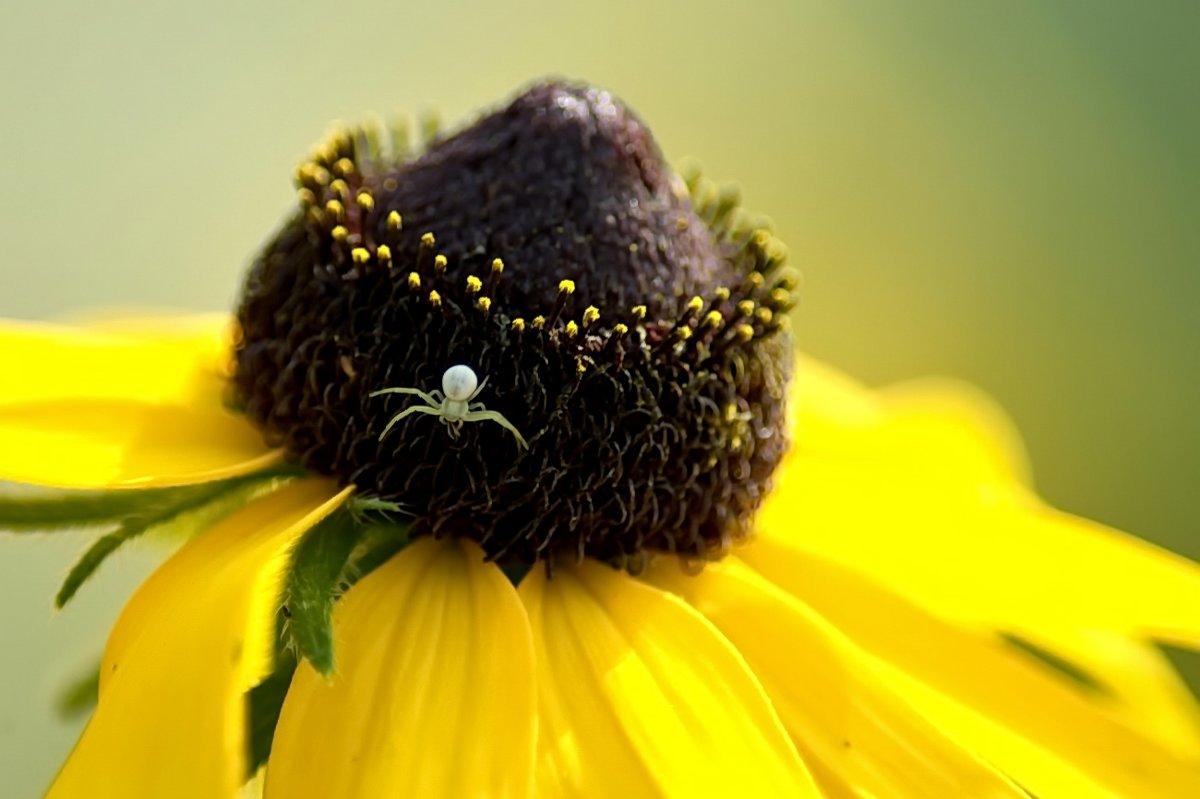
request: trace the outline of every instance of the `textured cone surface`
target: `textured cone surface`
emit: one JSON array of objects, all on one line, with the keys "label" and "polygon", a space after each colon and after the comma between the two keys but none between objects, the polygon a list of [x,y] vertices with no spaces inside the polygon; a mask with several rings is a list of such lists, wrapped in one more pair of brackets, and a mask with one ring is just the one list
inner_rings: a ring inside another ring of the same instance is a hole
[{"label": "textured cone surface", "polygon": [[[696,215],[686,189],[666,166],[647,128],[613,96],[589,87],[545,83],[411,160],[382,152],[361,130],[337,134],[297,171],[302,205],[253,264],[238,313],[243,335],[237,355],[236,401],[272,442],[282,443],[297,462],[401,506],[412,517],[414,534],[456,534],[477,540],[491,557],[510,563],[583,554],[631,566],[646,549],[707,556],[740,537],[785,447],[782,403],[791,353],[785,326],[792,285],[776,274],[781,259],[764,233],[729,233],[725,214]],[[448,366],[468,364],[486,384],[475,400],[500,413],[528,440],[528,448],[493,420],[464,422],[456,432],[434,415],[414,412],[379,440],[391,417],[422,399],[409,395],[368,396],[390,386],[437,390]]]}]

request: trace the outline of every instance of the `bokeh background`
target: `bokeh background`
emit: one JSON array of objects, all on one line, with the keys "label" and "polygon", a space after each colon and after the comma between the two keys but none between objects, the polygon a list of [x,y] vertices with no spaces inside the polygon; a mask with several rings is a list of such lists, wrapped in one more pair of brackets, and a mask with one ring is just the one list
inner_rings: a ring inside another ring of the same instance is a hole
[{"label": "bokeh background", "polygon": [[[137,2],[47,0],[6,5],[0,26],[0,241],[0,315],[42,319],[93,306],[229,307],[245,264],[292,202],[291,170],[334,118],[437,108],[448,122],[501,100],[535,77],[552,73],[588,79],[617,91],[650,122],[670,158],[698,155],[710,176],[740,182],[749,206],[770,214],[807,280],[797,327],[803,347],[873,384],[928,374],[951,374],[976,382],[1006,406],[1025,434],[1041,492],[1053,502],[1200,558],[1200,48],[1200,6],[1189,0],[1148,4],[1089,0],[895,3],[890,0],[653,3],[637,0],[594,2]],[[40,794],[78,732],[50,711],[55,690],[97,656],[118,605],[161,553],[151,544],[118,554],[65,612],[51,614],[51,596],[85,540],[62,535],[0,541],[0,796]]]}]

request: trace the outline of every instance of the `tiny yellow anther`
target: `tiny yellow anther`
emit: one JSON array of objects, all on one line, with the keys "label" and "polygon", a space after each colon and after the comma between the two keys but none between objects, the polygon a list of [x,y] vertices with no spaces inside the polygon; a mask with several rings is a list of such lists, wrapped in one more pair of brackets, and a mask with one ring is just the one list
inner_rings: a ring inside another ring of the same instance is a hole
[{"label": "tiny yellow anther", "polygon": [[788,305],[792,300],[792,296],[790,292],[782,288],[776,288],[771,291],[770,296],[775,303],[779,305]]},{"label": "tiny yellow anther", "polygon": [[764,324],[770,323],[773,318],[773,313],[770,308],[762,307],[757,310],[756,316],[759,321]]},{"label": "tiny yellow anther", "polygon": [[354,247],[351,251],[352,260],[357,264],[367,264],[370,260],[370,253],[365,247]]},{"label": "tiny yellow anther", "polygon": [[636,320],[640,321],[644,319],[647,313],[647,307],[644,305],[638,305],[631,308],[631,313]]},{"label": "tiny yellow anther", "polygon": [[532,323],[532,327],[535,329],[542,329],[544,326],[546,321],[544,315],[538,315],[533,318]]},{"label": "tiny yellow anther", "polygon": [[466,278],[466,284],[467,292],[471,294],[479,292],[482,288],[482,282],[478,277],[471,275]]},{"label": "tiny yellow anther", "polygon": [[618,323],[614,325],[613,330],[614,334],[619,335],[625,335],[628,331],[628,327],[623,323]]},{"label": "tiny yellow anther", "polygon": [[349,199],[350,192],[348,184],[342,179],[339,178],[334,180],[330,183],[330,189],[340,196],[343,200]]},{"label": "tiny yellow anther", "polygon": [[359,192],[356,197],[356,201],[359,207],[368,211],[374,208],[374,199],[372,195],[366,192]]},{"label": "tiny yellow anther", "polygon": [[393,210],[388,214],[387,221],[387,225],[390,230],[397,231],[402,228],[402,218],[399,212]]},{"label": "tiny yellow anther", "polygon": [[485,296],[480,298],[477,302],[478,307],[485,313],[489,312],[491,305],[491,299]]},{"label": "tiny yellow anther", "polygon": [[762,286],[764,279],[761,273],[752,270],[747,276],[746,280],[749,285],[755,288]]},{"label": "tiny yellow anther", "polygon": [[566,324],[565,329],[567,336],[572,338],[578,335],[579,331],[579,325],[575,321],[571,320]]},{"label": "tiny yellow anther", "polygon": [[389,246],[385,244],[379,244],[376,250],[376,255],[379,261],[385,263],[391,261],[391,251]]},{"label": "tiny yellow anther", "polygon": [[325,203],[326,210],[338,219],[344,219],[345,209],[342,203],[336,199],[331,199]]},{"label": "tiny yellow anther", "polygon": [[754,302],[749,300],[743,300],[737,303],[737,311],[744,316],[749,316],[754,312],[755,306]]},{"label": "tiny yellow anther", "polygon": [[422,246],[429,247],[433,247],[436,241],[433,232],[426,232],[421,237],[420,241]]},{"label": "tiny yellow anther", "polygon": [[439,293],[435,290],[431,290],[429,296],[429,300],[432,306],[437,307],[441,306],[441,298]]},{"label": "tiny yellow anther", "polygon": [[437,254],[434,259],[434,265],[435,269],[439,274],[444,272],[446,270],[448,263],[446,256],[442,254]]},{"label": "tiny yellow anther", "polygon": [[718,301],[727,301],[730,297],[730,290],[726,287],[719,287],[715,290],[714,295]]},{"label": "tiny yellow anther", "polygon": [[563,279],[558,286],[559,291],[568,294],[573,294],[575,287],[574,281],[567,279]]},{"label": "tiny yellow anther", "polygon": [[703,325],[707,327],[714,328],[720,327],[724,319],[722,315],[719,311],[713,310],[706,314],[703,321]]},{"label": "tiny yellow anther", "polygon": [[742,342],[747,342],[754,338],[754,330],[752,326],[748,324],[741,324],[737,326],[736,331],[738,337]]},{"label": "tiny yellow anther", "polygon": [[306,188],[299,189],[297,194],[298,200],[303,207],[310,207],[314,205],[316,201],[316,196],[310,189]]},{"label": "tiny yellow anther", "polygon": [[687,311],[690,313],[698,313],[704,307],[704,300],[699,296],[694,296],[689,302],[687,306]]},{"label": "tiny yellow anther", "polygon": [[693,331],[690,326],[684,325],[676,328],[675,334],[680,340],[685,341],[691,338]]},{"label": "tiny yellow anther", "polygon": [[501,258],[494,258],[491,265],[491,270],[493,274],[498,274],[502,273],[504,269],[504,264]]},{"label": "tiny yellow anther", "polygon": [[352,174],[355,170],[355,163],[350,159],[345,157],[341,157],[333,164],[333,168],[336,173],[344,177]]},{"label": "tiny yellow anther", "polygon": [[582,319],[584,325],[586,326],[594,323],[600,318],[600,311],[594,306],[588,306],[585,310]]},{"label": "tiny yellow anther", "polygon": [[344,242],[349,236],[347,228],[341,225],[336,225],[331,231],[331,236],[335,241]]},{"label": "tiny yellow anther", "polygon": [[586,366],[585,362],[581,359],[577,359],[577,374],[582,374],[586,372]]},{"label": "tiny yellow anther", "polygon": [[512,321],[511,326],[512,330],[519,332],[523,332],[525,328],[525,319],[518,317]]},{"label": "tiny yellow anther", "polygon": [[407,282],[410,289],[415,291],[419,289],[421,285],[421,279],[419,274],[415,272],[410,272],[407,277]]}]

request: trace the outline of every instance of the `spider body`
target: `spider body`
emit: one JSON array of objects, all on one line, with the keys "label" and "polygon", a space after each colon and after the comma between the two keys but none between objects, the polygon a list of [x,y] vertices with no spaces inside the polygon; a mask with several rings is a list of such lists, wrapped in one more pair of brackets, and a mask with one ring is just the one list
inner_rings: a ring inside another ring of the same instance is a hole
[{"label": "spider body", "polygon": [[480,382],[473,369],[463,363],[448,368],[443,374],[441,391],[436,389],[427,393],[419,389],[410,387],[393,387],[372,392],[369,396],[373,397],[388,394],[405,394],[417,396],[425,405],[412,405],[391,418],[379,437],[381,441],[398,422],[414,413],[423,413],[439,417],[453,440],[458,438],[462,422],[493,421],[512,433],[520,448],[527,448],[528,444],[518,430],[500,412],[487,410],[484,403],[473,401],[486,385],[487,378]]}]

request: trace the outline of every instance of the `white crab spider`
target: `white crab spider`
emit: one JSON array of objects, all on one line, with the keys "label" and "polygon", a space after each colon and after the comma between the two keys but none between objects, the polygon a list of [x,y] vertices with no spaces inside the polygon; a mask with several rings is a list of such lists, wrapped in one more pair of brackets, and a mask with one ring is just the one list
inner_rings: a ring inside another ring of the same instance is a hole
[{"label": "white crab spider", "polygon": [[434,390],[428,393],[415,388],[399,387],[387,388],[372,392],[368,396],[374,397],[386,394],[409,394],[417,396],[427,404],[410,406],[391,418],[379,437],[381,441],[399,421],[414,413],[423,413],[438,416],[447,427],[451,438],[457,439],[462,422],[494,421],[513,434],[521,448],[527,448],[528,444],[516,428],[499,412],[486,410],[484,403],[471,401],[484,389],[487,377],[481,383],[473,369],[463,363],[448,367],[442,377],[442,390]]}]

